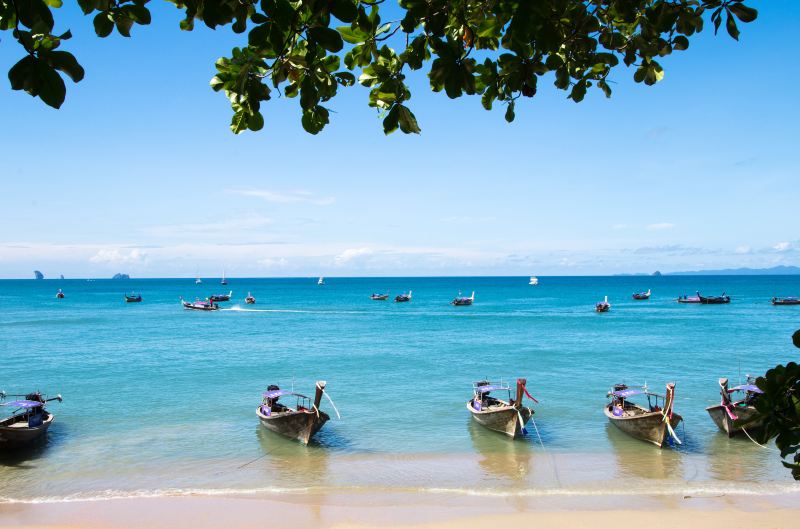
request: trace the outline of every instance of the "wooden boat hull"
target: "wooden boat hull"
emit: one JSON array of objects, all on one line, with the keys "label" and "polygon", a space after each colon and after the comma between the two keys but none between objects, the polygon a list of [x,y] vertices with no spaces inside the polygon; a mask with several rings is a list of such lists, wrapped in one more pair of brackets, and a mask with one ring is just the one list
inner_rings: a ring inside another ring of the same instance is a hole
[{"label": "wooden boat hull", "polygon": [[772,302],[773,305],[777,305],[781,306],[786,305],[800,305],[800,299],[773,299]]},{"label": "wooden boat hull", "polygon": [[[604,412],[611,423],[623,432],[637,439],[645,441],[661,447],[668,436],[666,424],[660,411],[645,413],[638,415],[627,417],[619,417],[612,414],[612,404],[604,406]],[[679,414],[673,413],[670,424],[674,430],[682,419]]]},{"label": "wooden boat hull", "polygon": [[201,311],[214,311],[219,309],[219,307],[215,305],[207,306],[200,306],[187,302],[182,302],[185,309]]},{"label": "wooden boat hull", "polygon": [[742,432],[743,427],[749,432],[756,431],[763,426],[763,419],[759,417],[756,409],[752,406],[738,407],[740,406],[733,406],[731,411],[737,416],[736,420],[731,419],[723,405],[718,405],[705,408],[711,418],[720,430],[726,433],[730,438]]},{"label": "wooden boat hull", "polygon": [[247,304],[254,304],[256,303],[255,299],[246,299],[245,302]]},{"label": "wooden boat hull", "polygon": [[13,421],[13,417],[0,422],[0,450],[19,448],[28,446],[40,440],[47,432],[54,419],[52,414],[46,412],[46,417],[41,425],[33,427],[27,426],[27,421]]},{"label": "wooden boat hull", "polygon": [[479,411],[473,408],[473,400],[469,400],[466,405],[472,416],[476,422],[489,429],[509,436],[515,438],[522,434],[522,430],[533,414],[533,410],[526,407],[515,408],[511,406],[507,406],[502,408]]},{"label": "wooden boat hull", "polygon": [[699,304],[702,302],[698,299],[694,298],[678,298],[677,301],[678,303],[687,304]]},{"label": "wooden boat hull", "polygon": [[133,298],[126,297],[126,302],[130,303],[141,302],[142,300],[142,298],[141,297]]},{"label": "wooden boat hull", "polygon": [[276,413],[269,416],[263,414],[260,407],[255,411],[262,425],[268,429],[274,432],[289,438],[297,440],[304,444],[308,444],[310,440],[322,427],[330,418],[325,412],[319,411],[319,413],[310,410]]}]

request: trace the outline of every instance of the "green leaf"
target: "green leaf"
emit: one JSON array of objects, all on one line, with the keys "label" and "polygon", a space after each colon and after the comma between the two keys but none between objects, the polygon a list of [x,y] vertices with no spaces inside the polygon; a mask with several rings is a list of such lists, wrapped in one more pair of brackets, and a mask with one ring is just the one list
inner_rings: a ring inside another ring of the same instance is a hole
[{"label": "green leaf", "polygon": [[123,17],[118,15],[115,19],[117,30],[122,36],[130,38],[130,31],[134,23],[133,19]]},{"label": "green leaf", "polygon": [[308,33],[313,39],[327,50],[334,53],[340,51],[343,47],[343,43],[342,36],[335,30],[325,26],[316,26],[308,29]]},{"label": "green leaf", "polygon": [[264,121],[263,117],[261,113],[257,111],[250,115],[248,122],[248,128],[252,131],[257,131],[262,129],[264,125]]},{"label": "green leaf", "polygon": [[52,67],[64,73],[70,77],[73,82],[79,82],[84,78],[85,72],[74,56],[70,53],[65,51],[51,51],[46,54],[44,58]]},{"label": "green leaf", "polygon": [[248,128],[248,116],[244,111],[240,111],[235,113],[232,119],[230,127],[233,133],[238,134],[244,131]]},{"label": "green leaf", "polygon": [[114,22],[110,19],[106,13],[101,12],[96,15],[93,20],[94,27],[96,33],[98,37],[104,38],[110,35],[113,30],[114,26]]},{"label": "green leaf", "polygon": [[746,6],[740,3],[737,3],[729,5],[729,9],[741,22],[748,23],[754,21],[757,17],[757,10]]},{"label": "green leaf", "polygon": [[398,120],[401,131],[407,134],[412,133],[419,134],[421,130],[413,113],[407,107],[398,104],[395,108],[398,108]]},{"label": "green leaf", "polygon": [[399,105],[394,105],[391,109],[387,114],[383,121],[383,126],[384,134],[388,135],[395,131],[398,127],[399,121]]},{"label": "green leaf", "polygon": [[351,0],[333,0],[331,7],[331,12],[337,19],[347,23],[354,21],[357,17],[358,11],[356,3]]},{"label": "green leaf", "polygon": [[301,122],[304,129],[308,132],[315,135],[320,132],[329,121],[329,115],[328,110],[321,106],[318,105],[304,111]]},{"label": "green leaf", "polygon": [[800,348],[800,329],[793,334],[792,339],[793,343],[795,347]]},{"label": "green leaf", "polygon": [[515,118],[515,102],[511,100],[508,104],[505,114],[505,120],[509,123],[513,122]]},{"label": "green leaf", "polygon": [[369,35],[358,28],[354,29],[349,26],[340,26],[336,28],[340,35],[343,40],[349,43],[354,44],[360,44],[364,42],[368,39]]},{"label": "green leaf", "polygon": [[681,51],[688,49],[689,45],[689,39],[682,35],[678,35],[673,40],[673,49]]},{"label": "green leaf", "polygon": [[726,22],[726,29],[729,35],[734,39],[738,41],[738,38],[740,34],[734,18],[728,11]]}]

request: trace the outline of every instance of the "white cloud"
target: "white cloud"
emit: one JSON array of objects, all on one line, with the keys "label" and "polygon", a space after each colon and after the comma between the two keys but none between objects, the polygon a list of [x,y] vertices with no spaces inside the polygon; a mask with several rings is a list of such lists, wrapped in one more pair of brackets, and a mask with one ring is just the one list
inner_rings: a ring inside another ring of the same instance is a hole
[{"label": "white cloud", "polygon": [[236,195],[259,198],[267,202],[274,203],[304,203],[321,206],[333,204],[335,201],[335,197],[316,197],[313,193],[304,190],[288,191],[275,191],[259,189],[241,189],[237,190],[229,190],[226,192]]},{"label": "white cloud", "polygon": [[334,257],[334,261],[337,266],[342,266],[359,257],[372,254],[374,252],[369,248],[364,247],[362,248],[355,248],[347,249],[342,252]]},{"label": "white cloud", "polygon": [[676,225],[672,223],[666,222],[662,222],[660,223],[656,223],[647,225],[646,228],[649,230],[666,230],[674,228]]},{"label": "white cloud", "polygon": [[752,249],[750,246],[744,245],[740,245],[735,248],[734,253],[740,255],[752,254]]},{"label": "white cloud", "polygon": [[148,256],[147,252],[137,249],[133,249],[128,252],[118,249],[102,249],[89,259],[90,262],[98,264],[119,265],[146,264]]},{"label": "white cloud", "polygon": [[266,268],[286,268],[289,264],[288,260],[283,257],[279,258],[265,258],[258,261],[258,264]]},{"label": "white cloud", "polygon": [[773,246],[773,250],[777,251],[778,252],[785,252],[790,250],[793,248],[793,244],[790,242],[779,242]]}]

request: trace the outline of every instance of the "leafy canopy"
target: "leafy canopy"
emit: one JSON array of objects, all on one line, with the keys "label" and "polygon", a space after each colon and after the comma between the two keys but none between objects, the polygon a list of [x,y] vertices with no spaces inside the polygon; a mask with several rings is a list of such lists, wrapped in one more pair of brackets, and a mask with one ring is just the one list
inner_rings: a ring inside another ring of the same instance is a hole
[{"label": "leafy canopy", "polygon": [[[800,480],[800,365],[794,362],[790,362],[786,365],[779,365],[767,371],[765,375],[757,379],[756,383],[764,392],[755,403],[756,408],[764,419],[764,427],[761,433],[761,441],[765,442],[774,438],[783,460],[793,454],[793,462],[782,461],[783,465],[790,469],[795,480]],[[793,344],[800,349],[800,329],[793,334]]]},{"label": "leafy canopy", "polygon": [[[482,105],[489,111],[497,101],[505,105],[505,120],[514,121],[516,99],[536,96],[539,80],[552,73],[554,86],[569,93],[567,97],[579,103],[592,86],[611,96],[609,75],[620,63],[632,68],[634,81],[652,86],[665,76],[658,58],[689,48],[689,37],[702,30],[707,19],[713,23],[715,34],[724,21],[727,33],[738,41],[739,31],[736,20],[747,23],[756,19],[758,13],[740,0],[398,0],[402,18],[386,22],[380,16],[380,0],[167,0],[186,14],[179,27],[190,32],[198,21],[213,29],[226,25],[243,37],[243,44],[216,62],[217,75],[210,81],[212,89],[226,93],[233,111],[231,131],[259,130],[265,125],[261,107],[277,90],[288,98],[299,98],[304,130],[316,135],[330,120],[327,104],[340,88],[360,84],[370,89],[368,104],[380,111],[384,132],[420,133],[418,122],[408,105],[412,95],[405,81],[408,72],[427,68],[431,89],[454,99],[463,95],[480,95]],[[85,72],[72,54],[57,48],[72,36],[69,31],[55,36],[53,10],[62,6],[62,0],[0,0],[0,30],[10,31],[26,54],[8,73],[13,90],[23,90],[57,109],[63,104],[66,92],[63,75],[79,83]],[[134,26],[150,24],[149,0],[77,0],[84,13],[92,17],[96,35],[106,37],[115,31],[128,38]]]}]

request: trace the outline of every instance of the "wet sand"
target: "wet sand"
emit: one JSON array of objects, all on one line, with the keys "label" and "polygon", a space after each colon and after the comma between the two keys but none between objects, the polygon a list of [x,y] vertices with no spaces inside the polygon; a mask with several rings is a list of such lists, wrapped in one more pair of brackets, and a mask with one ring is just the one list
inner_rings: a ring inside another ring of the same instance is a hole
[{"label": "wet sand", "polygon": [[477,496],[411,492],[383,494],[338,492],[326,494],[286,494],[266,496],[224,497],[193,496],[29,504],[0,504],[0,527],[48,528],[136,529],[166,528],[179,529],[288,527],[294,529],[328,528],[335,529],[401,528],[456,529],[483,529],[487,527],[534,526],[552,529],[616,529],[622,526],[639,526],[657,529],[700,527],[707,529],[749,529],[756,527],[767,529],[796,529],[800,513],[800,495],[721,495],[710,497],[670,496],[626,496],[520,497],[490,498]]}]

